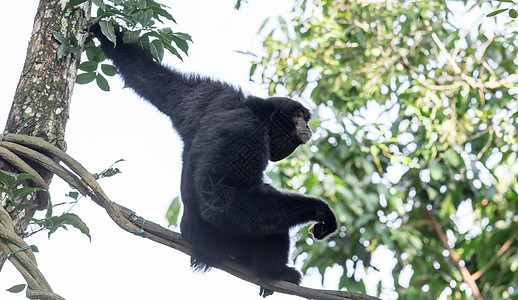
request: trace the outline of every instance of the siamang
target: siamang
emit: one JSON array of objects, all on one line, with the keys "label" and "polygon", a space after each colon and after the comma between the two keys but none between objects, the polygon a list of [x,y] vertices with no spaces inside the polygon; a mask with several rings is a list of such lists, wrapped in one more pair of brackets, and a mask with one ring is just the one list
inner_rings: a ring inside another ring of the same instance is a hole
[{"label": "siamang", "polygon": [[[316,222],[310,229],[315,239],[323,239],[335,232],[338,226],[336,218],[328,205],[322,199],[276,189],[263,181],[264,171],[269,161],[278,161],[288,156],[300,145],[308,142],[312,134],[308,124],[310,113],[302,104],[288,98],[276,97],[266,99],[246,95],[240,90],[228,84],[204,77],[184,74],[155,62],[149,53],[136,44],[124,44],[121,32],[116,29],[117,40],[116,47],[102,34],[98,25],[93,25],[90,30],[100,42],[105,55],[114,62],[126,85],[169,117],[184,143],[181,185],[181,198],[184,209],[180,227],[183,237],[192,244],[194,250],[191,256],[191,265],[195,270],[206,271],[223,260],[232,260],[254,271],[258,279],[268,278],[300,284],[301,274],[293,268],[287,266],[290,244],[289,229],[300,224]],[[266,297],[274,292],[261,287],[260,295]]]}]

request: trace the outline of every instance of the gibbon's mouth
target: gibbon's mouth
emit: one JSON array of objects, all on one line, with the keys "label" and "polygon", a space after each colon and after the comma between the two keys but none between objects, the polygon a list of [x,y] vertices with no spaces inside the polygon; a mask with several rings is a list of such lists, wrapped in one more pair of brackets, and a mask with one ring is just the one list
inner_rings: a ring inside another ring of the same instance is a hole
[{"label": "gibbon's mouth", "polygon": [[305,143],[309,141],[310,140],[312,135],[312,131],[309,129],[302,129],[304,130],[300,130],[300,138],[303,143]]}]

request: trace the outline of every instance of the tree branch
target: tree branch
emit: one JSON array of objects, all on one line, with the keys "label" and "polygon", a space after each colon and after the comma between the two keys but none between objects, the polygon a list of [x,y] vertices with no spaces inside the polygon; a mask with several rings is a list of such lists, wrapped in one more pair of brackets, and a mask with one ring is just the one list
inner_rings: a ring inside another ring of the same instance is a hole
[{"label": "tree branch", "polygon": [[426,213],[432,224],[431,224],[439,238],[441,242],[450,255],[450,257],[459,271],[460,271],[464,281],[468,284],[472,291],[474,297],[478,300],[483,300],[481,295],[478,287],[475,280],[466,267],[460,264],[460,258],[458,254],[449,246],[446,235],[444,233],[441,226],[433,214],[431,210],[425,209]]},{"label": "tree branch", "polygon": [[[84,195],[88,196],[96,203],[104,208],[115,223],[124,230],[137,235],[178,250],[186,254],[190,255],[193,249],[191,245],[182,238],[181,234],[171,231],[141,217],[131,210],[110,200],[91,174],[79,163],[60,149],[40,138],[21,135],[9,134],[4,136],[4,141],[0,144],[0,148],[5,148],[16,154],[40,164],[45,168],[53,172],[73,186]],[[277,292],[298,296],[310,299],[333,300],[374,300],[378,298],[355,292],[339,291],[307,288],[283,281],[260,279],[251,271],[232,261],[227,260],[214,267],[222,270],[244,280]],[[70,168],[70,171],[38,151],[43,152],[59,159]]]},{"label": "tree branch", "polygon": [[483,268],[479,270],[472,275],[473,279],[476,280],[482,276],[502,255],[509,249],[512,244],[518,237],[518,231],[516,231],[501,247],[493,257],[491,258],[489,262],[485,264]]},{"label": "tree branch", "polygon": [[23,276],[28,286],[26,294],[29,299],[56,300],[65,300],[62,297],[52,292],[52,290],[45,278],[38,268],[35,257],[30,248],[14,231],[14,227],[10,216],[3,206],[0,205],[0,251],[4,252],[8,258]]}]

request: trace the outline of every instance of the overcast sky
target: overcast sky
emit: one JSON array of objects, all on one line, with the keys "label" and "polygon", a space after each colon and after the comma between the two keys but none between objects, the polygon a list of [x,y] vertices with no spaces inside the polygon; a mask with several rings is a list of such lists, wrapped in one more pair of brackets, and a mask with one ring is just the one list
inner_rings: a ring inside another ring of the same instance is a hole
[{"label": "overcast sky", "polygon": [[[55,292],[68,299],[258,299],[259,287],[215,270],[204,275],[192,273],[189,268],[189,257],[177,251],[130,234],[117,227],[102,209],[85,197],[73,208],[72,213],[78,214],[90,228],[92,241],[75,229],[59,230],[49,239],[44,231],[25,240],[29,243],[37,245],[40,251],[36,255],[40,269],[46,277]],[[172,129],[168,119],[151,106],[137,97],[128,89],[123,89],[120,80],[111,78],[112,93],[101,92],[94,84],[75,87],[66,134],[68,153],[79,161],[91,172],[99,172],[119,159],[127,160],[118,166],[124,173],[101,181],[102,186],[112,200],[133,210],[145,218],[166,226],[165,213],[172,199],[179,193],[181,144]],[[246,92],[267,96],[264,86],[248,80],[250,58],[234,51],[239,50],[259,52],[262,48],[255,34],[265,18],[290,12],[292,1],[267,0],[251,1],[238,11],[233,10],[235,0],[216,1],[189,0],[165,1],[179,25],[170,25],[174,31],[186,32],[192,35],[194,42],[184,63],[166,53],[165,63],[179,68],[211,76],[243,87]],[[3,70],[0,74],[0,126],[4,126],[22,67],[38,1],[34,0],[4,1],[0,26],[3,30],[3,42],[0,48]],[[24,293],[12,294],[5,291],[8,287],[25,282],[16,269],[7,261],[0,275],[0,299],[25,299]],[[52,201],[56,203],[67,201],[64,195],[71,189],[55,176],[51,185]],[[302,283],[307,286],[319,287],[320,276],[315,274]],[[277,293],[268,299],[297,299]],[[338,284],[336,280],[328,280],[326,288],[336,289]],[[341,273],[341,268],[335,268],[334,272]]]}]

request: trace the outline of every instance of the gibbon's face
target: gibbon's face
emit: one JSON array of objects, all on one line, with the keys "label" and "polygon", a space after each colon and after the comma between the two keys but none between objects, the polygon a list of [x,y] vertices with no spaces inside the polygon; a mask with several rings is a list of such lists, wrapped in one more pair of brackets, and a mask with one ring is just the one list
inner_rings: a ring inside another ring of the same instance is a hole
[{"label": "gibbon's face", "polygon": [[312,131],[309,126],[308,124],[309,120],[309,116],[304,116],[303,112],[301,110],[300,112],[296,112],[293,116],[293,121],[295,125],[295,130],[294,134],[300,141],[303,144],[307,143],[311,138],[312,136]]},{"label": "gibbon's face", "polygon": [[307,143],[312,138],[312,132],[308,124],[311,117],[310,112],[302,105],[290,99],[284,98],[273,98],[279,106],[279,110],[272,117],[273,123],[270,146],[270,161],[279,161],[290,155],[299,145]]}]

